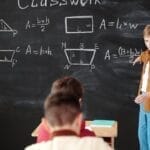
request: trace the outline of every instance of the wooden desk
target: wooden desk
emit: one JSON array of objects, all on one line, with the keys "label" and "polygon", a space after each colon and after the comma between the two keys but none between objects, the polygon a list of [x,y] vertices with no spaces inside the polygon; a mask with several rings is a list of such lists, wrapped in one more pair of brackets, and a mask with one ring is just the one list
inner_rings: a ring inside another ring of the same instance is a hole
[{"label": "wooden desk", "polygon": [[95,133],[97,137],[103,137],[105,139],[106,138],[110,138],[110,144],[112,147],[113,149],[114,147],[115,137],[117,137],[118,131],[118,125],[116,120],[115,123],[110,127],[103,127],[99,126],[95,127],[96,126],[91,126],[91,122],[93,121],[86,121],[86,126],[91,128]]}]

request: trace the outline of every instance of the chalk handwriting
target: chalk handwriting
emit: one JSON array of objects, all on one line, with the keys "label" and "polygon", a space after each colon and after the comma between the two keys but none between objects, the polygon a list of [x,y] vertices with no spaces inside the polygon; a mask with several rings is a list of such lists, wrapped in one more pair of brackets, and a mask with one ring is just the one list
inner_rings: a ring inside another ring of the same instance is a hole
[{"label": "chalk handwriting", "polygon": [[[94,21],[93,16],[68,16],[66,17],[65,18],[65,33],[68,34],[82,34],[93,33],[94,31]],[[137,23],[132,23],[128,21],[126,21],[121,18],[117,18],[109,21],[104,18],[102,18],[99,23],[98,26],[99,30],[106,30],[110,28],[114,28],[114,29],[123,31],[128,30],[136,30],[139,26],[139,24]]]},{"label": "chalk handwriting", "polygon": [[40,48],[41,49],[35,49],[31,48],[31,45],[28,45],[25,51],[25,55],[39,55],[40,56],[45,55],[52,56],[52,51],[49,46],[45,49],[44,49],[42,45]]},{"label": "chalk handwriting", "polygon": [[28,46],[24,49],[20,49],[22,48],[19,46],[14,50],[0,50],[0,63],[11,63],[12,69],[18,61],[17,57],[15,58],[14,59],[15,54],[19,53],[25,56],[29,55],[32,56],[52,56],[53,54],[51,48],[50,50],[50,46],[46,47],[48,48],[43,48],[45,47],[41,45],[39,49],[34,49],[30,46],[32,45],[26,45]]},{"label": "chalk handwriting", "polygon": [[32,22],[28,20],[26,24],[25,29],[37,28],[38,26],[40,28],[41,32],[45,32],[46,31],[46,27],[49,25],[50,21],[48,17],[46,16],[45,18],[41,19],[38,17],[36,19],[34,23],[30,23]]},{"label": "chalk handwriting", "polygon": [[115,53],[111,52],[111,50],[107,49],[109,50],[106,50],[104,58],[105,61],[109,60],[108,61],[112,59],[124,58],[128,58],[129,62],[129,63],[133,63],[132,62],[134,58],[135,57],[139,56],[142,50],[143,49],[138,50],[137,48],[131,48],[127,49],[121,46],[120,45]]},{"label": "chalk handwriting", "polygon": [[67,6],[79,6],[84,7],[88,5],[89,6],[93,6],[93,5],[97,6],[102,5],[103,1],[104,0],[37,0],[39,1],[35,0],[31,0],[27,2],[28,1],[22,0],[17,0],[17,4],[19,9],[24,10],[30,8],[35,8],[39,7],[43,8],[50,7],[54,7],[58,6],[56,7]]},{"label": "chalk handwriting", "polygon": [[117,19],[111,20],[109,21],[103,18],[100,22],[99,29],[102,30],[106,30],[110,28],[114,28],[119,30],[124,29],[128,29],[133,30],[138,29],[136,28],[140,25],[137,23],[132,23],[127,21],[123,21],[123,19],[121,22],[120,18],[115,18]]}]

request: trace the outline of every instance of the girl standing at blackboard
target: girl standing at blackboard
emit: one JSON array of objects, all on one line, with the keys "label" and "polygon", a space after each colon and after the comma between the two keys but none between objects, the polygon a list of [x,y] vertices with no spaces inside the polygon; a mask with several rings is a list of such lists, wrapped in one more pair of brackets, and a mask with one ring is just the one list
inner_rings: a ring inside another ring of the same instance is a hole
[{"label": "girl standing at blackboard", "polygon": [[140,146],[140,150],[150,150],[150,25],[147,25],[144,29],[143,36],[144,34],[144,42],[147,49],[143,52],[142,51],[141,55],[134,60],[133,65],[138,62],[143,63],[143,68],[142,72],[140,85],[139,88],[139,94],[135,99],[135,103],[140,104],[139,120],[138,133],[139,140]]}]

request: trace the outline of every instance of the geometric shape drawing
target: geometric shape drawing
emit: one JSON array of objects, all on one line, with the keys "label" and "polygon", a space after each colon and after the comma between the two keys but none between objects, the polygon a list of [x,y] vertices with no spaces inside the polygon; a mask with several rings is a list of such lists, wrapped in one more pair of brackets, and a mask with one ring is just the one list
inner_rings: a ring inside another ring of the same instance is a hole
[{"label": "geometric shape drawing", "polygon": [[69,66],[68,64],[68,68],[70,65],[83,65],[81,66],[90,65],[92,69],[93,67],[94,69],[93,61],[95,56],[96,50],[94,49],[64,49],[65,55],[67,59]]},{"label": "geometric shape drawing", "polygon": [[13,30],[3,19],[0,19],[0,32],[12,32],[13,34],[14,37],[17,33],[17,30]]},{"label": "geometric shape drawing", "polygon": [[65,17],[65,32],[69,34],[76,34],[89,33],[93,33],[93,16],[73,16],[69,17]]},{"label": "geometric shape drawing", "polygon": [[11,63],[12,63],[12,67],[13,67],[15,62],[14,63],[14,59],[13,59],[15,54],[15,50],[0,50],[0,62],[4,63],[8,63],[6,62]]}]

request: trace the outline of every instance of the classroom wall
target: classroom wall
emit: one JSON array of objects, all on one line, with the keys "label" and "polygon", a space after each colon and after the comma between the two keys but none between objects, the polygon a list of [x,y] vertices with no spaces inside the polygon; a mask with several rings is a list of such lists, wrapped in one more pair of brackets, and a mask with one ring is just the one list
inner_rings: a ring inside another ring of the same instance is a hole
[{"label": "classroom wall", "polygon": [[139,107],[133,101],[137,94],[142,65],[138,64],[132,67],[132,62],[145,48],[143,43],[142,32],[145,25],[150,23],[150,2],[147,0],[86,0],[56,0],[52,1],[48,0],[1,0],[0,3],[0,115],[1,121],[0,125],[1,141],[5,149],[10,149],[21,150],[27,145],[32,143],[36,140],[30,134],[38,124],[43,114],[43,102],[50,89],[52,82],[58,78],[67,75],[75,77],[81,81],[85,88],[85,92],[83,108],[84,114],[86,119],[109,119],[118,121],[118,136],[116,140],[115,146],[117,150],[138,150],[137,132],[138,118],[138,111]]}]

